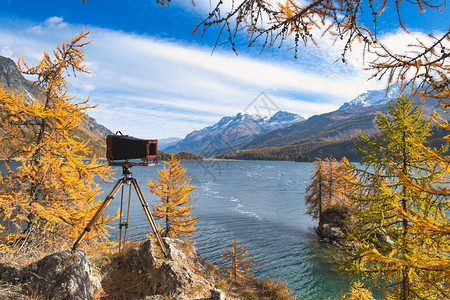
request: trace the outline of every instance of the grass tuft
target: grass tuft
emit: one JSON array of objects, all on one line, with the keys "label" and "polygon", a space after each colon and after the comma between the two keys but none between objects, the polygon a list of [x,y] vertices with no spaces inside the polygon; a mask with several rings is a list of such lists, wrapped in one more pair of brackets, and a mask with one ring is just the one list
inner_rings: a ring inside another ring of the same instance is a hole
[{"label": "grass tuft", "polygon": [[195,242],[191,240],[182,240],[181,244],[180,242],[180,247],[184,254],[185,253],[187,255],[191,254],[195,248]]},{"label": "grass tuft", "polygon": [[261,285],[262,289],[262,293],[263,295],[271,298],[272,299],[287,300],[295,299],[295,298],[285,283],[283,283],[277,282],[271,279],[266,279],[262,281]]}]

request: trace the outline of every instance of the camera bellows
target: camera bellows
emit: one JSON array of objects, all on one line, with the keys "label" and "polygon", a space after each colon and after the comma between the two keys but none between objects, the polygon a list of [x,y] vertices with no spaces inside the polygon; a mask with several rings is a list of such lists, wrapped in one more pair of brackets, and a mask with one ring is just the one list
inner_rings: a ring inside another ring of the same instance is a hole
[{"label": "camera bellows", "polygon": [[110,163],[116,162],[122,160],[141,159],[146,161],[153,160],[157,160],[157,140],[148,140],[136,138],[124,135],[107,135],[107,158]]}]

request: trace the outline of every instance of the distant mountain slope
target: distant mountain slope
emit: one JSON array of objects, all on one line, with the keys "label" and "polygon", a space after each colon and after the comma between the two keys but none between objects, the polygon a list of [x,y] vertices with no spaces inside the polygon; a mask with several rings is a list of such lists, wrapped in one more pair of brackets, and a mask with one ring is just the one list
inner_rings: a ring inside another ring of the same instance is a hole
[{"label": "distant mountain slope", "polygon": [[[366,97],[366,101],[359,106],[355,104],[346,106],[346,108],[320,115],[314,116],[303,122],[298,123],[286,128],[273,131],[265,135],[256,138],[250,142],[245,150],[230,152],[217,158],[249,159],[288,160],[310,161],[317,157],[323,157],[333,156],[337,158],[344,156],[355,160],[359,159],[358,154],[354,149],[354,143],[360,132],[370,135],[378,134],[378,130],[374,121],[380,113],[386,114],[389,108],[387,102],[394,99],[388,97],[383,100],[371,101],[377,97]],[[413,103],[423,106],[424,114],[430,116],[437,104],[436,100],[428,100],[421,104],[418,97],[412,97]],[[385,94],[385,91],[371,91],[370,96]],[[378,105],[369,105],[374,102]],[[362,99],[365,97],[359,97],[355,99]]]},{"label": "distant mountain slope", "polygon": [[[0,87],[9,93],[13,92],[17,94],[23,93],[26,103],[30,104],[36,101],[42,101],[43,97],[39,89],[30,82],[24,78],[22,74],[18,69],[14,61],[8,58],[0,56]],[[107,128],[97,123],[95,119],[88,116],[80,128],[75,134],[84,140],[89,140],[93,148],[93,153],[101,157],[105,156],[106,147],[105,138],[107,134],[113,134]]]},{"label": "distant mountain slope", "polygon": [[240,149],[244,149],[249,141],[258,136],[260,136],[277,129],[284,128],[304,120],[301,116],[292,113],[279,111],[270,118],[265,118],[253,115],[239,113],[235,116],[228,116],[221,119],[218,123],[200,130],[191,132],[182,140],[176,144],[165,149],[166,152],[176,153],[185,151],[200,155],[207,157]]},{"label": "distant mountain slope", "polygon": [[[361,142],[357,136],[347,139],[328,141],[311,141],[297,144],[274,147],[267,147],[255,149],[247,149],[242,151],[223,154],[217,156],[217,158],[224,159],[260,160],[286,160],[304,162],[311,162],[318,158],[324,159],[325,158],[333,157],[340,160],[344,156],[351,161],[356,162],[361,160],[361,153],[359,153],[355,147],[355,142]],[[432,136],[429,139],[435,141],[430,145],[438,148],[442,145],[441,138],[449,132],[439,127],[434,127]],[[371,136],[376,139],[376,133]]]},{"label": "distant mountain slope", "polygon": [[353,136],[358,135],[360,131],[371,133],[375,133],[374,120],[379,112],[387,112],[387,106],[382,107],[372,107],[353,109],[348,109],[344,111],[340,110],[320,115],[312,116],[307,120],[284,129],[272,131],[266,135],[256,138],[247,145],[247,149],[261,148],[266,147],[276,147],[293,144],[299,144],[314,141],[320,141],[324,140],[331,141],[346,139]]},{"label": "distant mountain slope", "polygon": [[[187,152],[181,152],[175,155],[175,156],[179,159],[183,161],[199,161],[203,160],[203,157]],[[159,151],[158,149],[158,160],[160,163],[164,161],[169,161],[171,157],[172,154],[163,151]]]},{"label": "distant mountain slope", "polygon": [[[373,101],[367,101],[361,108],[351,104],[345,109],[341,109],[320,115],[313,116],[303,122],[295,124],[287,128],[273,131],[263,136],[257,137],[248,144],[247,149],[261,148],[266,147],[277,147],[292,144],[299,144],[312,141],[329,141],[346,140],[358,135],[361,131],[367,134],[372,134],[377,132],[374,120],[381,113],[386,114],[389,108],[387,102],[396,99],[387,97],[383,100]],[[413,102],[422,106],[426,115],[430,115],[436,106],[438,101],[428,100],[424,103],[421,103],[418,97],[412,97]],[[372,95],[380,95],[385,94],[386,90],[368,92]],[[366,106],[371,103],[380,103],[382,104]],[[356,99],[364,98],[360,96]]]},{"label": "distant mountain slope", "polygon": [[158,149],[160,150],[164,150],[169,147],[174,145],[183,139],[180,138],[170,137],[171,138],[167,138],[159,139],[158,142]]},{"label": "distant mountain slope", "polygon": [[36,99],[42,100],[43,99],[39,89],[24,78],[22,74],[18,69],[16,65],[12,59],[0,56],[0,87],[9,93],[14,92],[16,95],[21,93],[24,95],[25,103],[29,104],[33,103]]},{"label": "distant mountain slope", "polygon": [[217,158],[222,159],[257,160],[281,160],[294,161],[309,162],[314,161],[315,158],[321,158],[334,157],[338,159],[342,158],[344,156],[353,161],[359,161],[361,157],[355,147],[356,137],[350,139],[330,141],[315,141],[305,142],[300,144],[279,146],[280,147],[267,147],[255,149],[248,149],[237,152],[232,152],[216,156]]}]

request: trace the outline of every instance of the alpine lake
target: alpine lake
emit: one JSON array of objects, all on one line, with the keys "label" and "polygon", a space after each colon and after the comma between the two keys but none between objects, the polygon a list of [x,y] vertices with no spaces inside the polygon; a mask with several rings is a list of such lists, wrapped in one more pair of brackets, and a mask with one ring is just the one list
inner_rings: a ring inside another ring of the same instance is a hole
[{"label": "alpine lake", "polygon": [[[220,253],[236,239],[248,249],[249,257],[254,256],[257,263],[254,275],[259,279],[269,278],[286,283],[299,299],[339,299],[341,293],[349,290],[349,277],[340,273],[337,269],[341,251],[334,246],[321,242],[314,230],[318,222],[307,215],[304,200],[306,186],[309,184],[313,168],[312,164],[286,161],[238,161],[206,160],[204,161],[185,161],[181,163],[187,170],[187,176],[196,187],[192,194],[195,198],[192,202],[193,209],[192,214],[198,217],[195,236],[189,238],[194,240],[197,249],[203,258],[217,264],[221,263]],[[139,241],[147,238],[147,232],[153,233],[138,198],[133,191],[131,199],[130,218],[128,230],[128,238]],[[132,175],[138,182],[148,204],[156,204],[158,198],[151,193],[147,183],[149,179],[154,180],[158,178],[157,170],[163,168],[164,164],[160,163],[155,166],[135,166],[131,168]],[[106,210],[106,214],[112,215],[116,213],[120,205],[120,192]],[[101,183],[104,198],[112,189],[115,182]],[[111,239],[118,239],[118,220],[111,224],[116,227],[111,232]],[[116,167],[115,179],[122,178],[122,167]]]}]

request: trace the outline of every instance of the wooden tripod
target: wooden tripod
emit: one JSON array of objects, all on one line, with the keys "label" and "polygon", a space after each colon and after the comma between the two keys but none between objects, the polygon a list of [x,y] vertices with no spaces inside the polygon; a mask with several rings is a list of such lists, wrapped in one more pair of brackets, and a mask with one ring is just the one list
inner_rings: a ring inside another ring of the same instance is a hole
[{"label": "wooden tripod", "polygon": [[[122,191],[121,196],[121,201],[119,213],[120,217],[119,245],[119,253],[122,254],[126,238],[129,220],[131,196],[131,186],[133,186],[140,201],[143,209],[164,255],[166,256],[166,249],[157,230],[156,224],[152,216],[147,203],[144,197],[137,180],[133,178],[130,170],[130,166],[123,166],[123,177],[116,182],[113,188],[84,229],[74,244],[72,250],[76,249],[78,245],[89,231],[91,231],[93,227],[98,221],[108,206],[120,190]],[[129,185],[128,202],[127,214],[125,223],[122,222],[123,212],[124,184]],[[122,238],[122,227],[125,227],[123,239]]]}]

